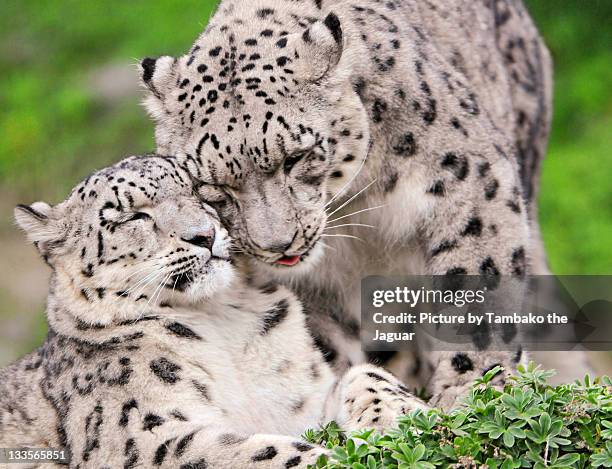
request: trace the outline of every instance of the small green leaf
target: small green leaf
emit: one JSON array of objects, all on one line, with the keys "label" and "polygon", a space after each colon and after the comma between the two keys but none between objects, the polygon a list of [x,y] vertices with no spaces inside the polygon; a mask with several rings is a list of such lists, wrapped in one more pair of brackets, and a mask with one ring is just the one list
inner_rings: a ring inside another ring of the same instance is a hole
[{"label": "small green leaf", "polygon": [[414,448],[413,457],[415,461],[421,460],[423,457],[425,453],[426,449],[424,445],[423,444],[419,444]]},{"label": "small green leaf", "polygon": [[508,431],[503,434],[503,441],[505,445],[509,448],[513,447],[515,442],[515,440],[514,436]]}]

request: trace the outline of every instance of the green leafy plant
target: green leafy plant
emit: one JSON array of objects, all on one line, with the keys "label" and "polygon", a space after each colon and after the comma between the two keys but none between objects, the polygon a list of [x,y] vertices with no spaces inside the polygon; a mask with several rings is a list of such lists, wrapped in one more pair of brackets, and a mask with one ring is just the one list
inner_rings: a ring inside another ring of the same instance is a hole
[{"label": "green leafy plant", "polygon": [[497,469],[510,469],[526,467],[558,469],[612,467],[612,382],[609,377],[591,379],[588,375],[582,381],[554,387],[547,384],[547,379],[555,373],[530,363],[527,367],[519,366],[517,374],[511,378],[502,392],[489,385],[491,381],[502,369],[498,367],[489,371],[475,382],[463,405],[448,413],[435,409],[425,412],[418,410],[399,418],[397,427],[382,435],[371,429],[347,434],[334,421],[319,430],[309,430],[304,436],[308,441],[325,446],[332,452],[329,458],[321,457],[315,467],[322,469],[433,469],[437,467]]}]

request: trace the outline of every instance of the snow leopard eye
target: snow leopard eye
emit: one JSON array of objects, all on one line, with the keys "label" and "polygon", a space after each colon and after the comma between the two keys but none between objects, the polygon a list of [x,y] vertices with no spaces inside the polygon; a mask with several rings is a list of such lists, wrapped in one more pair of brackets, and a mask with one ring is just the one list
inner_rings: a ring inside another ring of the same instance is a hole
[{"label": "snow leopard eye", "polygon": [[128,222],[140,220],[152,220],[152,218],[148,213],[142,212],[138,212],[134,214],[125,222]]},{"label": "snow leopard eye", "polygon": [[229,192],[224,186],[202,183],[196,190],[198,197],[204,202],[213,204],[225,202],[230,196]]},{"label": "snow leopard eye", "polygon": [[122,225],[127,224],[138,221],[143,221],[147,222],[149,221],[153,221],[152,217],[149,213],[142,211],[131,213],[132,214],[127,214],[120,220],[115,223],[118,225]]},{"label": "snow leopard eye", "polygon": [[283,164],[283,170],[285,174],[289,174],[294,166],[311,153],[303,151],[302,152],[298,152],[288,156],[284,159]]}]

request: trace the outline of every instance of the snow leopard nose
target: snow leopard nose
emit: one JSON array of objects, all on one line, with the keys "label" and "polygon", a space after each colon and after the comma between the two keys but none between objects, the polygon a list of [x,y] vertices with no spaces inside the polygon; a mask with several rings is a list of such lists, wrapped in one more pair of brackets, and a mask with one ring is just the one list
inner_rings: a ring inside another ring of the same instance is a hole
[{"label": "snow leopard nose", "polygon": [[299,234],[297,230],[292,236],[291,240],[285,239],[280,239],[265,245],[264,248],[266,251],[278,253],[282,254],[286,254],[291,248]]},{"label": "snow leopard nose", "polygon": [[192,244],[196,246],[205,248],[212,252],[213,245],[215,240],[215,231],[213,227],[207,230],[195,233],[193,236],[188,238],[184,237],[181,238],[182,241]]},{"label": "snow leopard nose", "polygon": [[291,248],[292,242],[287,242],[289,243],[280,243],[270,244],[267,248],[268,251],[279,253],[283,254]]}]

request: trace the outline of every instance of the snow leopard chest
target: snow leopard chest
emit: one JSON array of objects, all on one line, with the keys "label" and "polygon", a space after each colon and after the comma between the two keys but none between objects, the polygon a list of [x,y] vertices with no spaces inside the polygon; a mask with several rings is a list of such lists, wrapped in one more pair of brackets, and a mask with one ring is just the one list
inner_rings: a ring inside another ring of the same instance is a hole
[{"label": "snow leopard chest", "polygon": [[225,310],[204,315],[184,313],[179,314],[180,320],[203,338],[199,345],[186,352],[186,360],[190,366],[202,369],[207,376],[207,386],[216,420],[221,424],[239,433],[246,432],[280,433],[291,435],[299,435],[306,429],[316,425],[323,411],[326,396],[334,380],[332,372],[312,344],[312,340],[304,325],[302,316],[289,309],[285,312],[280,311],[282,318],[261,316],[250,311],[229,307]]}]

